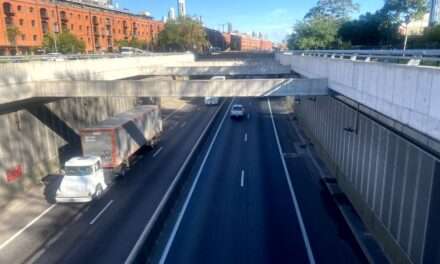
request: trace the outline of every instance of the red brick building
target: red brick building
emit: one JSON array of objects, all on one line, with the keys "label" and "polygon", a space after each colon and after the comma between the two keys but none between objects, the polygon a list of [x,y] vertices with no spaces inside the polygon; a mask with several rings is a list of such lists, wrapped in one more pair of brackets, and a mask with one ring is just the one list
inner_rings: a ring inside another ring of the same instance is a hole
[{"label": "red brick building", "polygon": [[271,41],[252,37],[244,34],[237,34],[233,33],[235,34],[228,34],[230,37],[230,44],[231,50],[240,51],[272,51],[273,47],[273,43]]},{"label": "red brick building", "polygon": [[[127,12],[74,2],[60,0],[56,1],[52,0],[0,0],[0,54],[8,54],[14,51],[16,46],[20,53],[29,53],[33,50],[42,46],[44,34],[48,34],[55,35],[60,32],[68,30],[86,43],[86,52],[112,51],[117,40],[129,40],[134,37],[140,40],[149,42],[153,40],[163,28],[164,24],[159,21],[154,21],[150,17],[132,14]],[[19,29],[20,34],[17,36],[15,45],[8,40],[7,31],[7,27],[15,27]]]}]

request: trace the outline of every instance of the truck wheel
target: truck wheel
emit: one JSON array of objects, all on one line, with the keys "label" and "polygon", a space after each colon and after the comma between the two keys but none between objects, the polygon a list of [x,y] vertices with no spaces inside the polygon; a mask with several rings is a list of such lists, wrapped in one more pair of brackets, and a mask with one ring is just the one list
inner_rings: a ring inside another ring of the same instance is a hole
[{"label": "truck wheel", "polygon": [[102,196],[103,192],[103,190],[101,184],[98,184],[96,187],[94,198],[97,199],[98,199]]}]

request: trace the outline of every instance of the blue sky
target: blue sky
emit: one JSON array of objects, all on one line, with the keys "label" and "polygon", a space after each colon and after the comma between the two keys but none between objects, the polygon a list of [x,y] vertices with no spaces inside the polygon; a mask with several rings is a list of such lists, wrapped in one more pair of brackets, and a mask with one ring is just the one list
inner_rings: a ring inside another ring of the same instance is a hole
[{"label": "blue sky", "polygon": [[[262,32],[268,36],[272,41],[280,41],[284,39],[286,35],[290,33],[293,24],[304,16],[309,9],[316,4],[317,0],[217,0],[213,1],[203,0],[187,0],[187,13],[191,15],[201,15],[205,24],[209,27],[219,29],[219,25],[229,22],[233,23],[233,28],[242,32]],[[149,11],[156,19],[160,19],[167,14],[169,8],[177,6],[177,0],[114,0],[114,3],[118,3],[121,8],[128,8],[131,12]],[[355,15],[369,11],[374,11],[380,8],[383,4],[383,0],[367,0],[361,1],[357,0],[361,8],[360,13]]]}]

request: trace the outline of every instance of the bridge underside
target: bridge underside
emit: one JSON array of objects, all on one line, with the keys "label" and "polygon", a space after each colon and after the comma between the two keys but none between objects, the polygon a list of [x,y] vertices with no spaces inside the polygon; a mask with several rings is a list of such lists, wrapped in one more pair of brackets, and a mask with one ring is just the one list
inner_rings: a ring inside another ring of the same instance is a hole
[{"label": "bridge underside", "polygon": [[0,90],[0,107],[6,105],[10,106],[24,104],[37,100],[54,100],[61,98],[88,97],[202,97],[206,96],[229,97],[262,97],[297,96],[307,96],[328,95],[327,80],[323,79],[255,79],[233,80],[146,80],[91,81],[58,81],[36,82],[29,84],[16,85],[9,90]]}]

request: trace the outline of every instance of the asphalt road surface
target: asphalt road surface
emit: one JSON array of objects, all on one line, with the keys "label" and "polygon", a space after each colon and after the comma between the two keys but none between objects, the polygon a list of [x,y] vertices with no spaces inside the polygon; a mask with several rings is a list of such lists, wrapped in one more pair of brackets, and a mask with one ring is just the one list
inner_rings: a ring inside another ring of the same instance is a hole
[{"label": "asphalt road surface", "polygon": [[[281,101],[269,101],[265,99],[233,99],[245,106],[248,115],[242,120],[230,120],[227,111],[222,111],[198,157],[171,214],[166,223],[155,246],[147,249],[150,263],[362,263],[366,262],[320,179],[317,169],[301,147],[300,140]],[[217,108],[204,106],[201,100],[196,100],[171,115],[165,122],[165,132],[159,146],[152,150],[142,152],[126,177],[113,186],[101,199],[86,205],[76,204],[56,205],[0,252],[0,263],[124,263],[173,179]]]},{"label": "asphalt road surface", "polygon": [[148,262],[155,263],[342,263],[366,263],[360,251],[320,180],[318,171],[300,146],[300,141],[285,110],[281,101],[271,101],[264,99],[235,99],[235,103],[242,103],[247,110],[248,116],[240,121],[231,119],[226,114],[216,133],[207,144],[204,158],[200,160],[192,178],[162,233],[161,237]]},{"label": "asphalt road surface", "polygon": [[163,113],[166,118],[164,125],[164,133],[159,144],[155,149],[143,151],[137,158],[136,162],[126,176],[115,184],[102,198],[89,204],[57,204],[22,233],[18,236],[6,247],[0,251],[0,263],[123,263],[128,256],[138,238],[176,174],[203,130],[216,111],[216,107],[206,107],[201,99],[191,99],[185,107],[175,112]]}]

